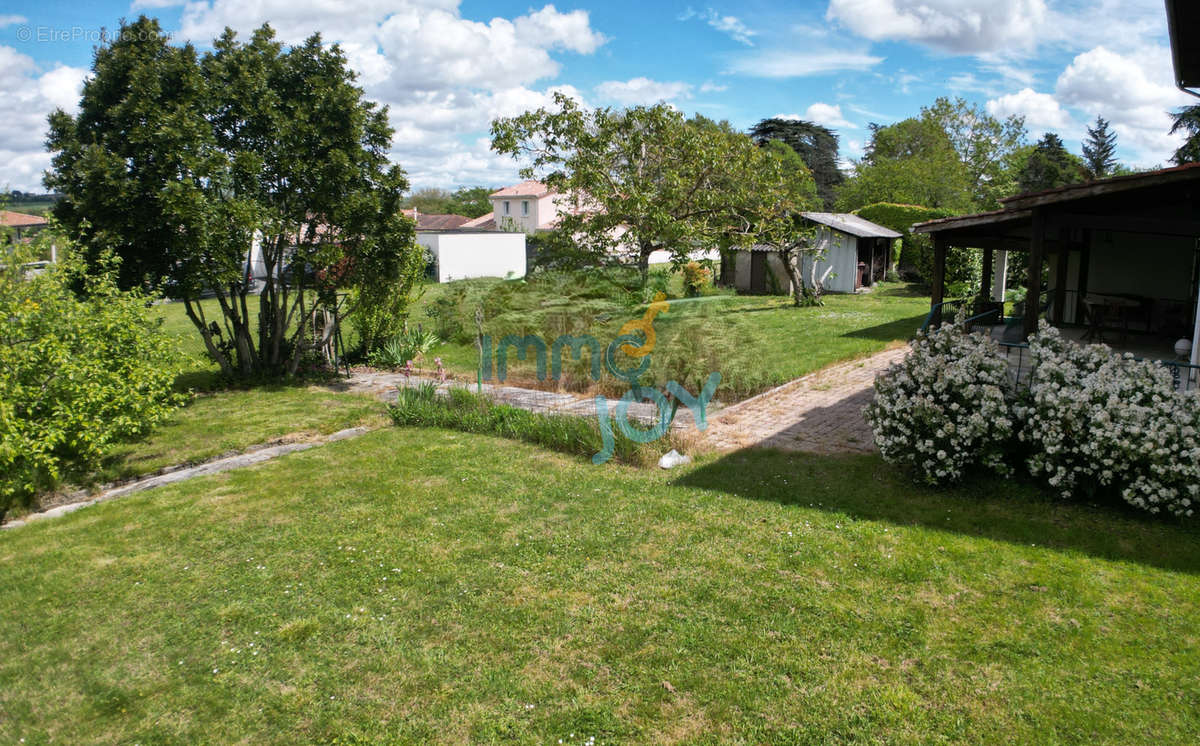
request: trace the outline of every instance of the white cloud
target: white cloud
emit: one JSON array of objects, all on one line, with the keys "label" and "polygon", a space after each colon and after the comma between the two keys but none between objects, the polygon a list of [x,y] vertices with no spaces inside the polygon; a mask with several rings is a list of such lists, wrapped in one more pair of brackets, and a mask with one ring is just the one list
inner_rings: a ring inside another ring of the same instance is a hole
[{"label": "white cloud", "polygon": [[1182,137],[1169,135],[1171,119],[1167,111],[1194,101],[1173,86],[1173,77],[1169,50],[1164,47],[1149,47],[1127,54],[1121,54],[1100,46],[1076,56],[1058,78],[1055,90],[1057,98],[1066,105],[1082,110],[1092,117],[1099,115],[1109,120],[1117,134],[1119,146],[1130,151],[1140,166],[1165,162],[1182,141]]},{"label": "white cloud", "polygon": [[976,54],[995,50],[1033,47],[1047,16],[1045,0],[1009,0],[1003,3],[992,0],[831,0],[826,15],[827,19],[837,21],[852,31],[874,41],[899,40],[923,43],[950,52]]},{"label": "white cloud", "polygon": [[1071,118],[1068,112],[1064,110],[1055,97],[1049,94],[1036,92],[1030,88],[1025,88],[1015,93],[1006,95],[987,101],[986,108],[989,114],[1001,118],[1016,115],[1024,116],[1028,128],[1032,131],[1051,129],[1060,130],[1071,126]]},{"label": "white cloud", "polygon": [[728,90],[728,85],[722,84],[717,84],[710,81],[706,81],[699,88],[700,93],[704,93],[723,92]]},{"label": "white cloud", "polygon": [[46,71],[41,71],[31,58],[7,46],[0,46],[0,87],[5,93],[0,99],[0,188],[12,188],[27,191],[42,191],[42,173],[50,165],[50,158],[43,147],[47,132],[47,115],[57,107],[73,112],[77,109],[80,90],[87,71],[80,68],[58,66]]},{"label": "white cloud", "polygon": [[805,110],[803,118],[832,128],[857,128],[854,124],[845,119],[839,106],[816,101]]},{"label": "white cloud", "polygon": [[339,41],[368,96],[389,106],[389,118],[396,132],[392,154],[416,186],[450,186],[470,183],[501,184],[515,180],[517,167],[512,160],[490,153],[483,136],[493,118],[549,105],[555,89],[581,100],[579,92],[567,85],[538,89],[533,84],[556,77],[560,70],[559,53],[592,54],[608,40],[591,26],[589,14],[582,10],[560,11],[551,3],[513,19],[497,17],[485,22],[463,18],[456,0],[348,0],[302,3],[291,0],[203,0],[188,2],[183,13],[183,37],[204,44],[228,25],[245,34],[268,20],[284,42],[299,42],[318,29],[326,41]]},{"label": "white cloud", "polygon": [[815,75],[847,70],[866,70],[878,64],[884,59],[862,52],[833,50],[794,51],[781,49],[750,53],[732,59],[727,72],[757,77],[772,78],[788,78]]},{"label": "white cloud", "polygon": [[758,34],[752,30],[736,16],[722,15],[712,8],[708,8],[704,11],[697,11],[690,7],[679,16],[679,20],[686,21],[695,18],[701,19],[714,29],[729,36],[735,41],[750,46],[755,46],[752,38]]},{"label": "white cloud", "polygon": [[670,101],[674,99],[690,97],[692,89],[690,84],[677,81],[657,81],[643,77],[638,77],[625,81],[606,81],[596,86],[596,93],[603,98],[625,105],[652,104],[662,101]]},{"label": "white cloud", "polygon": [[10,25],[27,23],[27,17],[20,15],[0,15],[0,29]]}]

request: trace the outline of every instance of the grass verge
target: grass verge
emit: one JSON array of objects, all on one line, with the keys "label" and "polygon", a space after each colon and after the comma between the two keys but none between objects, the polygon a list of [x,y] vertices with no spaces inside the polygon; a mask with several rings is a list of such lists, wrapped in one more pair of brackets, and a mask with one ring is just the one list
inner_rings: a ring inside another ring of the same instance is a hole
[{"label": "grass verge", "polygon": [[0,741],[35,743],[465,743],[679,743],[1192,743],[1200,725],[1200,651],[1194,624],[1200,609],[1200,545],[1195,530],[1118,511],[1062,503],[1001,479],[941,492],[914,486],[874,457],[837,458],[764,452],[734,454],[670,472],[591,463],[505,439],[438,429],[387,428],[254,467],[170,486],[0,534]]}]

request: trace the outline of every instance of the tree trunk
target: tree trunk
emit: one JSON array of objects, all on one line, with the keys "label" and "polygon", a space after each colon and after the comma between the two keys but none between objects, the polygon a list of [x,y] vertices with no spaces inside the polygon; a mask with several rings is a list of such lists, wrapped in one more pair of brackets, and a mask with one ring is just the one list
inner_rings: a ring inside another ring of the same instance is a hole
[{"label": "tree trunk", "polygon": [[230,360],[216,345],[213,340],[211,330],[197,311],[191,299],[185,298],[184,301],[186,314],[200,332],[207,350],[212,358],[218,363],[224,376],[233,377],[234,371]]}]

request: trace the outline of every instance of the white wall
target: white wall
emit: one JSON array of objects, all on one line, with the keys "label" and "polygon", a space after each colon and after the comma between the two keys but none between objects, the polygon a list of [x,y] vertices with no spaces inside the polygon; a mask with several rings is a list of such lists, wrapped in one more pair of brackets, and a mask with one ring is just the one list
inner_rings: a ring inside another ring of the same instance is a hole
[{"label": "white wall", "polygon": [[[828,268],[832,267],[832,271],[823,284],[825,292],[850,293],[855,292],[855,277],[857,273],[857,239],[847,234],[832,230],[825,226],[820,226],[817,231],[816,245],[824,251],[824,259],[817,264],[817,277],[820,278]],[[810,276],[810,255],[805,255],[802,264],[802,275],[806,282]]]},{"label": "white wall", "polygon": [[417,232],[417,242],[433,252],[436,268],[436,279],[440,282],[476,277],[523,277],[526,272],[526,259],[525,234],[517,232]]}]

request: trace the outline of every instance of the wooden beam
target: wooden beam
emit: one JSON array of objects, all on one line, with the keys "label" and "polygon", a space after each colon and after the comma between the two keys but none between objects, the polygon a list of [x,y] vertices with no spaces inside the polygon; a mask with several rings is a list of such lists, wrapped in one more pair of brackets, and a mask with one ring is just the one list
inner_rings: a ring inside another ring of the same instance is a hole
[{"label": "wooden beam", "polygon": [[1065,226],[1101,230],[1171,236],[1200,237],[1200,220],[1108,215],[1094,215],[1070,213],[1056,216],[1056,221]]},{"label": "wooden beam", "polygon": [[942,310],[940,306],[944,299],[944,286],[946,265],[947,245],[945,237],[934,234],[934,258],[933,275],[931,285],[931,308],[933,312],[932,325],[936,327],[942,323]]},{"label": "wooden beam", "polygon": [[1177,167],[1158,171],[1118,177],[1036,193],[1020,195],[1000,200],[1006,210],[1019,210],[1035,208],[1049,204],[1150,188],[1176,185],[1182,187],[1185,183],[1200,180],[1200,168]]},{"label": "wooden beam", "polygon": [[1044,210],[1034,209],[1032,216],[1032,226],[1027,267],[1027,288],[1023,334],[1025,340],[1037,330],[1040,303],[1040,290],[1042,269],[1045,253],[1045,236],[1046,224]]}]

